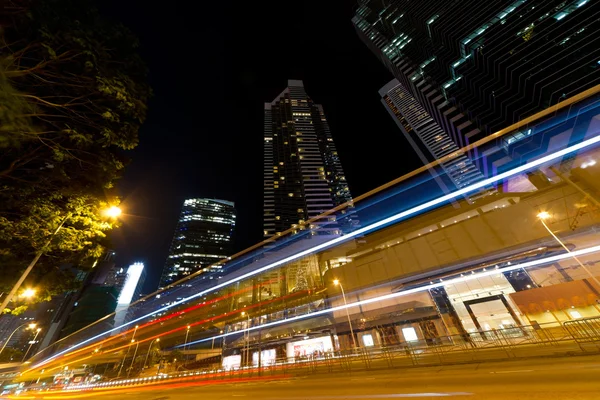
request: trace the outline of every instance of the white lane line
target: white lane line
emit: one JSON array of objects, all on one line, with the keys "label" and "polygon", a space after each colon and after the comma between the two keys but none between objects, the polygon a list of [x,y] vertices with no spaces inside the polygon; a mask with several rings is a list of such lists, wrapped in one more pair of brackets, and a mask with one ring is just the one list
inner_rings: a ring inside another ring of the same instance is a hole
[{"label": "white lane line", "polygon": [[494,371],[489,373],[494,374],[501,374],[512,373],[516,373],[531,372],[535,370],[514,370],[512,371]]},{"label": "white lane line", "polygon": [[466,396],[473,395],[473,393],[465,392],[428,392],[424,393],[402,393],[382,394],[360,395],[339,395],[323,396],[297,397],[287,397],[288,400],[293,399],[301,399],[324,400],[347,399],[382,399],[405,398],[437,397]]}]

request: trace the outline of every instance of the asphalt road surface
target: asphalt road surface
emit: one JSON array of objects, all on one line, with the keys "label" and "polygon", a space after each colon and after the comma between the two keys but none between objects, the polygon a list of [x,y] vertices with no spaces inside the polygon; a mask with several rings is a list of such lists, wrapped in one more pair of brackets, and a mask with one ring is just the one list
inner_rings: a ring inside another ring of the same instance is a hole
[{"label": "asphalt road surface", "polygon": [[414,399],[501,400],[525,399],[580,400],[600,400],[600,356],[554,358],[436,367],[312,375],[301,377],[287,377],[255,379],[234,383],[219,381],[211,384],[191,382],[155,387],[127,388],[106,393],[50,393],[37,395],[26,393],[14,398],[43,399],[47,400],[72,399],[179,400],[242,400],[246,399],[275,400],[281,399],[300,400],[373,400],[410,398]]}]

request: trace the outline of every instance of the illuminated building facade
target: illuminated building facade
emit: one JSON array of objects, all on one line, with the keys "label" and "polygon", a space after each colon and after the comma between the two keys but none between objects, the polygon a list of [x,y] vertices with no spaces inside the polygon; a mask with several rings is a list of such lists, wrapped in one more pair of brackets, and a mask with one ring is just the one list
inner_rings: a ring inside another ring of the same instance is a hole
[{"label": "illuminated building facade", "polygon": [[[395,78],[384,86],[379,92],[382,97],[382,102],[415,152],[425,165],[436,159],[440,159],[459,150],[459,148],[451,138],[440,126]],[[476,182],[485,177],[466,154],[461,155],[441,164],[443,175],[453,183],[456,188],[461,188]],[[448,186],[444,181],[443,177],[436,174],[435,177],[439,184],[444,190]],[[433,173],[433,168],[429,171]]]},{"label": "illuminated building facade", "polygon": [[[340,161],[322,106],[313,102],[306,93],[302,80],[288,80],[288,87],[270,103],[264,104],[264,237],[267,238],[291,228],[301,229],[300,224],[336,206],[352,199]],[[331,224],[337,218],[333,214],[329,220],[314,222],[313,229],[320,225],[319,234],[336,234],[348,224],[353,225],[356,221],[347,217],[342,220],[337,216],[338,224]]]},{"label": "illuminated building facade", "polygon": [[[554,0],[546,1],[510,0],[484,2],[472,0],[457,2],[431,1],[426,4],[404,0],[360,0],[353,21],[359,36],[387,67],[407,94],[411,96],[446,133],[446,137],[461,148],[537,112],[596,85],[600,82],[600,7],[597,2],[585,0]],[[515,145],[526,146],[535,132],[526,129],[518,135],[508,137],[491,150],[468,154],[484,175],[491,175],[504,161]]]},{"label": "illuminated building facade", "polygon": [[231,255],[232,249],[232,236],[236,219],[236,213],[233,202],[217,199],[194,198],[185,200],[175,232],[168,258],[161,277],[160,286],[162,288],[198,271],[204,270],[209,266]]},{"label": "illuminated building facade", "polygon": [[138,262],[128,266],[126,273],[123,273],[123,269],[116,270],[114,274],[109,274],[109,279],[107,284],[113,284],[110,287],[117,289],[119,294],[117,298],[114,321],[114,326],[119,326],[126,322],[131,314],[129,309],[129,305],[137,300],[142,290],[142,287],[146,277],[146,272],[143,263]]}]

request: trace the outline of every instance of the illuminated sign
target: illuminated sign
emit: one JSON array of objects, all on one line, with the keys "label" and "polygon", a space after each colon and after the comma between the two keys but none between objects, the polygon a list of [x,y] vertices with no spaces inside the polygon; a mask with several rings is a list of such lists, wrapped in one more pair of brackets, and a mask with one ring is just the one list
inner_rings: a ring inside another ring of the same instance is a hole
[{"label": "illuminated sign", "polygon": [[130,304],[136,289],[144,268],[144,263],[135,263],[128,267],[127,276],[125,282],[118,299],[118,305],[128,305]]}]

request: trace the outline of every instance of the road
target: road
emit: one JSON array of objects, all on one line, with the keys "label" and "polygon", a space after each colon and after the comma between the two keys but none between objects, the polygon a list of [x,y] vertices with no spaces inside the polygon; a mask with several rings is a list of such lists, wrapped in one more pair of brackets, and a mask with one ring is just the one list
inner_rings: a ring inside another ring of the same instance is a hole
[{"label": "road", "polygon": [[40,399],[49,400],[90,398],[104,400],[112,399],[139,400],[242,400],[246,399],[277,400],[281,399],[300,400],[370,400],[413,398],[433,399],[442,398],[463,400],[538,400],[598,400],[600,396],[600,356],[549,358],[504,362],[405,369],[328,374],[299,377],[265,377],[260,381],[255,378],[242,382],[214,381],[210,384],[198,382],[188,382],[136,388],[127,388],[106,393],[81,393],[34,395],[26,393],[10,399]]}]

